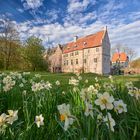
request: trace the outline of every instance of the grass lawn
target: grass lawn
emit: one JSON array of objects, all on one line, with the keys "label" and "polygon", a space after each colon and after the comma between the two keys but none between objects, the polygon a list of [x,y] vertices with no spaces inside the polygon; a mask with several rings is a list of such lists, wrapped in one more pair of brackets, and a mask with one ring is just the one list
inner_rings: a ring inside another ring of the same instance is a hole
[{"label": "grass lawn", "polygon": [[17,73],[11,73],[7,72],[0,75],[0,139],[3,140],[136,140],[140,139],[140,75],[118,76],[113,76],[109,78],[108,76],[102,76],[94,74],[82,74],[79,76],[72,74],[59,73],[55,74],[45,72]]},{"label": "grass lawn", "polygon": [[[40,74],[42,78],[43,79],[47,81],[49,81],[55,83],[55,81],[59,80],[62,84],[62,86],[67,86],[68,84],[68,82],[71,77],[71,76],[75,76],[75,74],[69,73],[70,74],[64,73],[55,73],[39,72],[34,72],[31,74]],[[121,83],[130,82],[128,81],[133,81],[136,86],[140,87],[140,75],[120,75],[116,76],[113,76],[113,78],[114,78],[116,82]],[[109,81],[108,76],[103,76],[90,73],[88,74],[81,74],[83,81],[87,79],[88,79],[89,82],[88,83],[89,85],[94,83],[95,81],[95,77],[97,77],[103,81],[103,82],[107,82]]]}]

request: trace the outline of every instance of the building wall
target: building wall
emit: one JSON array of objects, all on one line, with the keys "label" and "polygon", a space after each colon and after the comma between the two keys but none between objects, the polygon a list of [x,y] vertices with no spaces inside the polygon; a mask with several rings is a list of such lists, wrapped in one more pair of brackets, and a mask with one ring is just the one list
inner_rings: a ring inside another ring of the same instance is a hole
[{"label": "building wall", "polygon": [[102,50],[101,46],[98,47],[86,49],[84,49],[84,72],[87,73],[92,72],[90,73],[95,73],[102,74]]},{"label": "building wall", "polygon": [[[101,47],[97,47],[95,48],[90,48],[77,51],[69,52],[71,53],[62,54],[62,72],[79,72],[90,73],[88,72],[102,74],[102,49]],[[75,62],[78,60],[78,63]],[[77,53],[78,51],[78,55]]]},{"label": "building wall", "polygon": [[63,54],[62,55],[62,72],[81,72],[83,68],[83,58],[82,60],[83,56],[83,51],[81,50],[77,51],[75,51]]},{"label": "building wall", "polygon": [[102,74],[109,74],[110,72],[111,67],[110,66],[110,43],[107,31],[106,33],[103,40],[102,41]]},{"label": "building wall", "polygon": [[50,71],[53,72],[61,72],[62,70],[62,65],[61,67],[62,63],[62,51],[60,47],[58,46],[56,49],[55,53],[50,56],[49,57],[50,67]]}]

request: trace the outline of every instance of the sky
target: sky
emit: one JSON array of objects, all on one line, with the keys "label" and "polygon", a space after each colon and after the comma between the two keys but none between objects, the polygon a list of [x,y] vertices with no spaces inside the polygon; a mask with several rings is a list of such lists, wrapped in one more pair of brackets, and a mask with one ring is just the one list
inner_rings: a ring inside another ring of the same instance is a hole
[{"label": "sky", "polygon": [[64,44],[70,41],[72,41],[74,36],[82,37],[87,35],[92,34],[103,29],[103,28],[107,26],[109,36],[111,44],[111,48],[119,44],[123,46],[132,47],[137,53],[140,57],[140,0],[0,0],[0,19],[5,16],[9,17],[16,25],[20,34],[21,39],[24,40],[28,38],[29,36],[33,35],[41,38],[45,47],[52,46],[56,46],[56,44]]}]

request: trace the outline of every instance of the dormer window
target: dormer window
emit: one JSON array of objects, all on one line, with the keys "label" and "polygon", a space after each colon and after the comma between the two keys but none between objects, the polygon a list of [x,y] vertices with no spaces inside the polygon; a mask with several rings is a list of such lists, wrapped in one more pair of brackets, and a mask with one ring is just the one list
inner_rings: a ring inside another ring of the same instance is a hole
[{"label": "dormer window", "polygon": [[87,45],[87,42],[82,43],[85,45]]}]

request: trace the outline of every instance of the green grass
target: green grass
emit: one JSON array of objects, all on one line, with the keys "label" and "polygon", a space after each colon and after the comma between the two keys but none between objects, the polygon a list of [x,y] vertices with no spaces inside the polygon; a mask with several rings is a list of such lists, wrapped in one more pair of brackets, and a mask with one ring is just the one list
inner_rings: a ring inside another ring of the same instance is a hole
[{"label": "green grass", "polygon": [[[137,99],[129,95],[124,83],[132,81],[134,85],[138,88],[140,88],[140,75],[120,76],[113,76],[113,84],[107,76],[102,76],[94,74],[82,74],[82,79],[77,87],[77,91],[73,91],[73,85],[69,85],[69,80],[72,76],[76,78],[78,77],[73,74],[68,74],[62,73],[54,74],[43,72],[32,73],[26,76],[22,75],[22,77],[27,81],[22,88],[18,86],[23,82],[17,75],[11,76],[14,81],[16,81],[16,85],[10,90],[6,92],[3,89],[4,85],[3,80],[8,74],[8,71],[5,76],[0,76],[0,115],[4,113],[8,114],[7,110],[18,110],[18,119],[12,125],[5,123],[5,126],[0,123],[0,139],[5,140],[110,140],[136,140],[140,139],[140,97]],[[90,116],[85,116],[85,101],[81,97],[81,90],[86,88],[92,85],[95,87],[95,76],[99,79],[98,83],[101,87],[96,94],[107,92],[114,97],[115,101],[116,100],[122,99],[127,106],[127,112],[125,113],[118,114],[113,110],[101,110],[100,107],[95,104],[95,100],[97,99],[97,95],[92,95],[90,102],[93,106],[93,118]],[[70,104],[70,111],[73,116],[75,116],[74,123],[70,125],[67,131],[64,131],[64,122],[60,121],[60,115],[57,106],[63,104],[63,103]],[[98,122],[97,117],[100,111],[105,117],[109,111],[116,123],[114,132],[111,131],[103,121]],[[36,84],[42,80],[45,82],[48,81],[52,84],[52,88],[49,90],[43,89],[39,91],[33,92],[31,88],[32,84],[30,82],[31,78]],[[44,125],[39,128],[37,126],[35,123],[35,116],[42,114],[44,118]],[[113,90],[103,86],[105,83],[111,84],[116,88]],[[40,74],[42,78],[35,78],[34,75],[36,74]],[[60,81],[60,86],[58,86],[54,83],[58,80]],[[85,83],[86,78],[90,82]],[[25,89],[27,93],[23,93]],[[4,132],[2,133],[2,129]],[[65,93],[64,95],[63,90]]]}]

